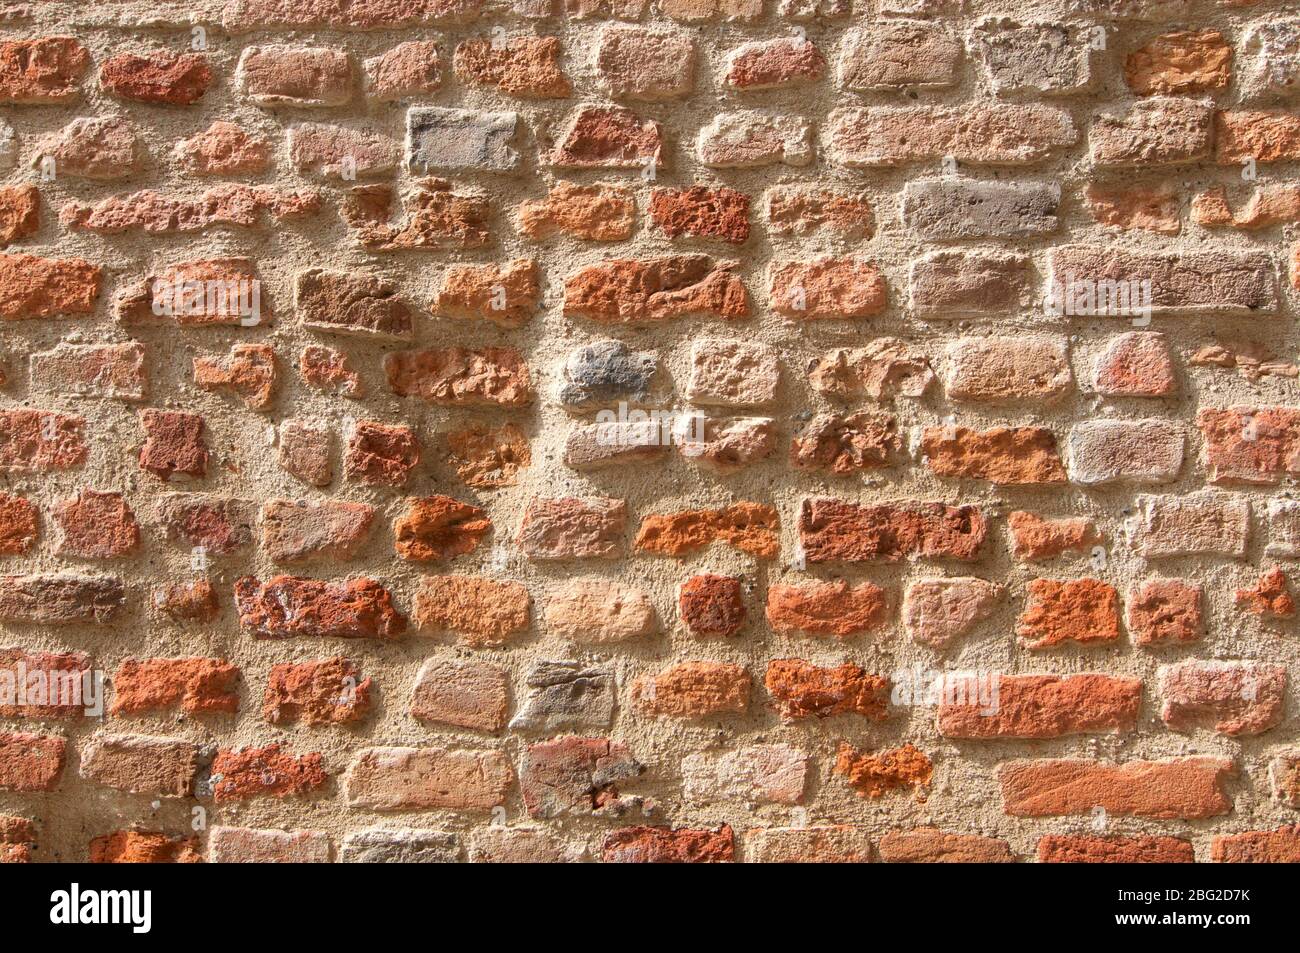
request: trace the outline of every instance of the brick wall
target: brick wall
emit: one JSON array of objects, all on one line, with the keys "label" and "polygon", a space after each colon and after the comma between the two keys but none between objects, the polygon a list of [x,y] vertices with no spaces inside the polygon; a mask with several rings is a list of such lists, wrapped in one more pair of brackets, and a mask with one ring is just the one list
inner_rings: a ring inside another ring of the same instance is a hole
[{"label": "brick wall", "polygon": [[1300,22],[1268,0],[1017,0],[227,0],[31,3],[6,7],[0,49],[0,695],[0,846],[6,859],[59,860],[1264,860],[1300,858],[1300,769],[1288,668],[1299,658],[1292,586],[1300,543],[1294,241],[1300,214]]}]

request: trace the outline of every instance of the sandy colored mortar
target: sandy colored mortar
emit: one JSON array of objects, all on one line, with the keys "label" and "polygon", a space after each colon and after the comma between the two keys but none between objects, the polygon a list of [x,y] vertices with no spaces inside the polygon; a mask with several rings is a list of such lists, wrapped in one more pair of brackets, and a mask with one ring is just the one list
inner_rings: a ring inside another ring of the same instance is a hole
[{"label": "sandy colored mortar", "polygon": [[[1178,419],[1189,437],[1182,477],[1169,487],[993,487],[977,481],[939,480],[917,461],[870,478],[831,478],[790,468],[787,442],[802,415],[837,408],[808,386],[803,370],[823,352],[889,334],[906,338],[939,362],[944,344],[959,334],[1018,334],[1033,329],[1068,335],[1076,378],[1085,388],[1094,357],[1126,319],[1055,319],[1027,312],[977,320],[922,321],[906,311],[907,264],[932,246],[908,234],[898,215],[904,183],[942,172],[926,163],[863,171],[833,165],[823,151],[808,169],[708,170],[694,162],[694,134],[727,107],[801,113],[817,123],[837,104],[912,104],[906,93],[853,94],[837,89],[832,74],[809,88],[728,94],[717,79],[727,51],[746,41],[790,34],[793,25],[770,12],[754,24],[677,25],[697,37],[701,55],[694,95],[680,102],[627,104],[665,126],[667,158],[658,185],[726,184],[751,195],[752,235],[743,248],[656,236],[644,216],[650,188],[628,172],[556,170],[537,165],[537,153],[579,102],[603,100],[588,63],[601,22],[553,18],[533,26],[505,12],[453,29],[225,35],[214,3],[44,3],[5,35],[76,34],[98,61],[137,46],[187,50],[190,18],[206,23],[216,83],[198,106],[179,110],[107,99],[88,76],[78,105],[0,108],[19,135],[20,161],[7,183],[36,181],[27,161],[33,142],[79,116],[124,114],[141,127],[154,158],[150,170],[125,183],[42,182],[42,231],[13,250],[103,263],[107,288],[92,319],[15,322],[0,329],[0,347],[11,378],[0,404],[84,414],[91,455],[85,469],[0,479],[0,486],[40,504],[43,540],[31,556],[4,560],[2,572],[110,571],[128,582],[128,607],[113,627],[0,628],[0,642],[33,650],[84,650],[109,674],[125,656],[223,656],[243,669],[238,716],[186,717],[174,711],[105,722],[103,728],[184,738],[215,747],[282,742],[296,753],[319,751],[338,780],[357,750],[372,745],[502,747],[518,769],[530,735],[485,736],[419,723],[407,713],[412,685],[424,658],[470,651],[412,630],[402,642],[315,640],[254,641],[237,626],[229,585],[242,574],[369,575],[383,582],[408,616],[423,567],[394,556],[390,525],[410,496],[444,493],[485,506],[496,526],[493,543],[509,547],[531,496],[598,495],[628,499],[628,549],[642,514],[752,500],[775,504],[781,516],[782,558],[764,563],[719,545],[681,559],[633,555],[623,561],[545,564],[511,553],[505,568],[493,567],[491,545],[454,561],[454,570],[522,581],[534,596],[533,629],[504,648],[472,651],[511,670],[517,707],[534,660],[574,658],[613,666],[621,704],[610,737],[625,742],[648,773],[622,790],[654,798],[660,811],[651,818],[529,820],[515,785],[506,808],[508,824],[547,828],[598,853],[605,832],[626,823],[748,827],[859,823],[873,834],[924,825],[1001,837],[1027,859],[1043,833],[1091,832],[1091,818],[1014,818],[1003,814],[995,769],[1008,758],[1076,757],[1118,761],[1206,753],[1236,759],[1232,814],[1202,822],[1111,818],[1108,833],[1164,833],[1193,838],[1199,859],[1208,861],[1210,834],[1274,828],[1297,820],[1295,811],[1270,801],[1267,764],[1296,740],[1293,719],[1256,738],[1171,733],[1158,719],[1157,666],[1185,658],[1299,661],[1296,623],[1264,624],[1233,609],[1231,591],[1257,580],[1267,536],[1258,513],[1293,487],[1225,490],[1250,500],[1257,516],[1247,559],[1175,559],[1149,565],[1130,548],[1135,498],[1149,491],[1183,496],[1205,484],[1194,411],[1205,407],[1294,405],[1297,383],[1273,377],[1251,384],[1235,371],[1186,367],[1184,358],[1206,343],[1250,337],[1284,358],[1295,355],[1295,294],[1283,282],[1281,314],[1246,320],[1177,316],[1153,319],[1180,360],[1177,398],[1103,400],[1080,389],[1053,406],[951,406],[937,385],[923,398],[893,402],[903,433],[954,416],[967,427],[1039,424],[1064,437],[1072,423],[1108,415]],[[285,155],[284,130],[291,121],[359,122],[402,140],[406,105],[365,102],[331,110],[259,109],[233,89],[234,67],[244,46],[277,42],[345,46],[359,60],[410,39],[443,39],[445,85],[423,102],[521,113],[520,172],[451,177],[458,186],[486,189],[495,203],[494,242],[478,252],[367,253],[333,212],[347,185],[297,174]],[[779,403],[769,411],[781,433],[776,455],[735,475],[717,476],[682,459],[579,474],[563,465],[563,441],[574,418],[553,398],[564,356],[577,345],[611,336],[658,355],[673,392],[681,394],[692,340],[732,335],[773,345],[785,360]],[[516,346],[528,357],[539,399],[527,410],[441,408],[393,396],[383,381],[383,346],[312,334],[293,319],[293,274],[305,266],[374,271],[395,279],[407,300],[424,310],[451,262],[499,262],[537,256],[546,277],[546,308],[519,331],[419,316],[413,346]],[[767,660],[790,657],[886,674],[911,666],[1035,673],[1105,672],[1144,680],[1139,727],[1129,734],[1008,742],[943,740],[931,709],[898,710],[881,724],[850,715],[783,725],[760,687]],[[190,578],[189,553],[144,523],[158,494],[175,488],[246,498],[362,500],[377,507],[375,532],[353,562],[296,569],[276,566],[255,547],[211,562],[224,613],[215,624],[181,627],[155,619],[145,606],[153,585]],[[38,861],[83,860],[91,837],[133,825],[184,835],[198,803],[211,824],[326,831],[335,838],[376,825],[469,832],[490,822],[484,813],[437,811],[385,816],[347,809],[337,779],[313,799],[258,799],[233,806],[120,794],[79,778],[76,750],[101,726],[92,721],[4,722],[5,730],[52,730],[69,737],[69,765],[55,794],[0,793],[0,811],[39,819]],[[287,225],[160,236],[74,233],[60,229],[55,211],[67,200],[89,202],[142,188],[196,193],[221,179],[186,180],[158,157],[220,117],[272,141],[277,167],[252,182],[323,189],[326,211]],[[1014,624],[1029,579],[1090,576],[1111,581],[1122,593],[1149,576],[1188,576],[1205,586],[1208,633],[1201,643],[1158,651],[1138,650],[1124,634],[1116,645],[1030,653],[1015,647]],[[821,493],[865,502],[909,499],[981,505],[994,520],[980,561],[792,568],[798,501]],[[168,488],[138,468],[136,406],[110,400],[61,399],[28,392],[26,357],[59,343],[134,340],[146,343],[151,405],[204,414],[213,456],[206,481]],[[609,257],[641,258],[690,250],[738,260],[757,314],[733,326],[701,319],[624,329],[561,315],[563,276]],[[1088,122],[1099,108],[1118,112],[1134,100],[1120,72],[1121,51],[1178,24],[1115,21],[1111,51],[1099,55],[1100,86],[1093,95],[1050,100],[1071,113],[1085,140],[1058,159],[1023,169],[963,169],[977,178],[1061,183],[1060,231],[1036,240],[973,243],[1031,254],[1041,277],[1051,245],[1094,242],[1141,250],[1267,249],[1284,262],[1279,233],[1187,228],[1177,237],[1103,230],[1082,208]],[[242,254],[255,259],[277,319],[257,329],[117,326],[107,309],[113,291],[168,261]],[[320,491],[280,470],[267,432],[288,417],[320,418],[342,431],[348,417],[407,423],[419,433],[426,455],[405,491],[369,488],[341,479]],[[799,325],[765,307],[768,260],[852,252],[878,261],[891,287],[888,311],[867,321]],[[805,807],[683,803],[679,765],[685,755],[758,743],[787,743],[813,756]],[[452,48],[496,25],[562,37],[575,94],[567,100],[522,101],[459,83],[449,69]],[[261,718],[261,697],[271,665],[339,654],[354,660],[379,690],[371,718],[347,728],[274,727]],[[761,615],[768,583],[818,578],[877,582],[891,595],[890,622],[845,644],[775,635]],[[607,648],[580,648],[546,631],[540,614],[547,592],[574,575],[611,576],[649,592],[662,623],[659,635]],[[628,183],[638,191],[638,232],[625,243],[529,242],[514,233],[512,209],[560,180]],[[687,658],[742,662],[755,677],[751,714],[694,723],[638,716],[627,703],[633,678]],[[997,612],[941,656],[905,636],[896,609],[907,580],[933,574],[976,575],[1005,584],[1008,595]],[[85,486],[123,491],[142,522],[145,543],[133,559],[78,565],[52,555],[51,505]],[[760,197],[769,185],[813,182],[867,191],[875,211],[877,234],[861,242],[767,238]],[[515,487],[485,493],[464,488],[443,456],[441,434],[473,422],[517,422],[531,439],[533,463]],[[246,340],[274,343],[282,372],[275,403],[263,414],[192,385],[190,360]],[[1092,518],[1107,539],[1108,564],[1098,574],[1080,554],[1035,566],[1009,557],[1004,516],[1013,509]],[[934,784],[924,802],[904,792],[867,801],[829,771],[841,741],[871,752],[912,742],[934,760]],[[700,571],[741,576],[751,620],[737,639],[700,641],[677,624],[676,588]],[[309,389],[295,372],[298,352],[315,341],[348,351],[369,389],[363,401],[347,401]],[[1239,185],[1238,169],[1206,163],[1098,177],[1127,184],[1171,182],[1187,197],[1217,184]],[[1222,29],[1237,44],[1248,21],[1277,15],[1273,5],[1224,11],[1203,2],[1182,23]],[[959,86],[922,93],[915,102],[957,105],[982,94],[978,63],[968,56]],[[870,20],[870,9],[848,19],[801,24],[833,65],[844,29]],[[986,12],[1053,20],[1064,3],[980,4],[960,21],[963,30]],[[1267,167],[1261,181],[1286,181],[1285,165]],[[1221,107],[1237,102],[1235,86],[1217,97]]]}]

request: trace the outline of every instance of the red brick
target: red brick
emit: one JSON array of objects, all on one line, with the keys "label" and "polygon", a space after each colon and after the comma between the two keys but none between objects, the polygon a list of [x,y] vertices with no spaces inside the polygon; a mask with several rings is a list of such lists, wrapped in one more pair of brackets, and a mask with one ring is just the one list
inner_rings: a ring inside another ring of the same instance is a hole
[{"label": "red brick", "polygon": [[246,258],[218,258],[180,262],[159,270],[138,283],[124,287],[114,296],[113,309],[118,320],[126,324],[166,322],[184,326],[235,325],[251,327],[268,320],[272,312],[269,302],[262,293],[262,285],[253,261]]},{"label": "red brick", "polygon": [[457,77],[463,84],[493,86],[506,94],[529,99],[567,98],[573,89],[560,64],[561,44],[557,37],[520,36],[507,39],[500,43],[495,39],[479,38],[463,41],[455,49],[453,67]]},{"label": "red brick", "polygon": [[527,439],[517,426],[508,423],[494,429],[484,426],[474,426],[447,433],[448,454],[460,480],[467,486],[475,488],[491,488],[515,485],[518,481],[518,471],[529,466],[531,462],[531,452]]},{"label": "red brick", "polygon": [[446,750],[433,748],[375,747],[362,749],[353,760],[344,781],[347,802],[351,807],[379,811],[423,810],[434,808],[487,811],[504,803],[513,781],[513,772],[504,753],[499,751]]},{"label": "red brick", "polygon": [[[5,675],[2,682],[4,689],[0,696],[0,716],[8,718],[36,718],[79,717],[87,713],[95,700],[86,693],[95,689],[86,682],[92,675],[89,656],[84,653],[66,653],[28,652],[22,649],[0,649],[0,671]],[[31,673],[39,673],[43,681],[30,680]],[[15,704],[2,702],[6,697]]]},{"label": "red brick", "polygon": [[1300,155],[1300,117],[1292,112],[1277,110],[1220,110],[1214,114],[1215,159],[1219,164],[1240,165],[1252,159],[1259,163],[1295,161]]},{"label": "red brick", "polygon": [[1250,831],[1242,833],[1215,836],[1211,843],[1211,859],[1216,863],[1300,863],[1300,825],[1282,827],[1269,831]]},{"label": "red brick", "polygon": [[954,85],[963,58],[961,40],[944,24],[905,20],[883,20],[866,29],[851,30],[845,36],[839,63],[839,83],[843,88],[856,91],[909,88],[927,89]]},{"label": "red brick", "polygon": [[1125,79],[1130,88],[1139,95],[1168,94],[1195,94],[1220,91],[1230,83],[1233,51],[1220,32],[1211,30],[1171,32],[1158,36],[1127,56],[1124,69]]},{"label": "red brick", "polygon": [[35,846],[36,834],[34,824],[25,818],[9,815],[0,815],[0,864],[17,863],[30,863],[32,852]]},{"label": "red brick", "polygon": [[9,40],[0,43],[0,102],[19,104],[44,104],[65,103],[78,98],[81,81],[90,66],[91,58],[87,50],[74,37],[54,36],[33,39]]},{"label": "red brick", "polygon": [[355,80],[355,69],[350,55],[346,50],[322,47],[254,46],[244,48],[239,60],[237,80],[243,91],[257,104],[268,106],[333,107],[345,105],[352,99]]},{"label": "red brick", "polygon": [[314,387],[331,395],[353,398],[360,398],[366,395],[366,390],[358,372],[346,353],[321,345],[309,345],[302,350],[299,360],[299,372],[305,382]]},{"label": "red brick", "polygon": [[442,86],[441,48],[436,40],[414,40],[401,43],[380,55],[366,59],[363,64],[367,94],[377,102],[394,102],[435,92]]},{"label": "red brick", "polygon": [[510,693],[510,673],[498,665],[471,659],[439,657],[427,660],[419,670],[412,692],[410,707],[411,715],[418,719],[489,733],[499,733],[506,725]]},{"label": "red brick", "polygon": [[1116,591],[1113,586],[1095,579],[1062,580],[1036,579],[1029,582],[1025,607],[1017,622],[1017,634],[1022,645],[1031,649],[1050,648],[1066,642],[1088,643],[1116,641],[1120,635]]},{"label": "red brick", "polygon": [[406,513],[394,522],[393,529],[396,552],[404,558],[415,561],[427,561],[445,559],[472,552],[477,548],[491,529],[491,522],[481,508],[440,495],[412,500]]},{"label": "red brick", "polygon": [[726,85],[745,91],[784,88],[810,83],[822,79],[826,69],[826,60],[820,50],[808,39],[784,38],[746,43],[728,53],[724,77]]},{"label": "red brick", "polygon": [[1020,560],[1041,560],[1050,559],[1068,552],[1086,552],[1102,540],[1094,524],[1085,518],[1045,519],[1033,513],[1024,511],[1012,511],[1008,517],[1008,526],[1012,539],[1012,554]]},{"label": "red brick", "polygon": [[1187,581],[1175,579],[1148,580],[1130,594],[1126,608],[1126,623],[1130,633],[1139,645],[1152,647],[1164,644],[1196,641],[1202,636],[1204,628],[1201,587]]},{"label": "red brick", "polygon": [[372,579],[358,578],[335,582],[280,575],[261,584],[255,577],[245,576],[236,581],[234,588],[241,625],[256,638],[286,638],[297,636],[392,639],[400,638],[405,630],[405,618],[394,608],[389,591]]},{"label": "red brick", "polygon": [[999,770],[1004,809],[1008,815],[1027,817],[1091,814],[1098,806],[1110,814],[1165,819],[1194,819],[1218,816],[1232,811],[1232,803],[1221,787],[1226,776],[1234,772],[1232,761],[1208,757],[1184,757],[1157,761],[1132,761],[1117,765],[1084,760],[1038,760],[1005,762]]},{"label": "red brick", "polygon": [[[929,786],[932,774],[932,763],[926,755],[910,743],[896,749],[883,751],[873,755],[858,752],[842,742],[832,769],[834,774],[843,775],[849,784],[863,797],[878,798],[892,791],[911,787],[923,792]],[[923,794],[917,794],[920,799],[924,799]]]},{"label": "red brick", "polygon": [[484,0],[409,0],[400,4],[387,0],[236,0],[223,10],[222,25],[233,33],[277,29],[289,30],[316,29],[355,31],[382,30],[416,26],[467,22],[476,18]]},{"label": "red brick", "polygon": [[1050,484],[1066,482],[1066,474],[1058,453],[1055,436],[1049,429],[1034,427],[996,427],[986,431],[976,431],[963,427],[944,426],[923,428],[921,448],[930,469],[939,476],[985,480],[1001,485]]},{"label": "red brick", "polygon": [[842,639],[877,628],[886,620],[887,600],[883,589],[868,582],[851,587],[845,579],[832,582],[799,585],[771,584],[767,591],[766,618],[773,630],[786,635],[832,636]]},{"label": "red brick", "polygon": [[722,240],[734,244],[742,244],[749,238],[749,196],[728,187],[711,188],[703,186],[695,186],[687,189],[655,188],[651,194],[648,210],[651,222],[669,238],[684,236]]},{"label": "red brick", "polygon": [[[279,431],[278,461],[283,469],[305,483],[315,486],[326,486],[333,480],[333,430],[323,424],[299,419],[289,419],[282,424]],[[373,462],[367,456],[363,461],[363,467]]]},{"label": "red brick", "polygon": [[1205,442],[1205,453],[1209,482],[1223,484],[1239,483],[1268,485],[1278,483],[1284,475],[1300,474],[1300,410],[1283,407],[1239,408],[1207,409],[1199,411],[1196,420]]},{"label": "red brick", "polygon": [[24,555],[29,552],[38,535],[38,508],[30,501],[22,497],[0,492],[0,556]]},{"label": "red brick", "polygon": [[751,686],[751,676],[742,666],[724,663],[696,661],[680,663],[658,673],[637,678],[632,687],[632,702],[647,714],[694,719],[729,713],[742,713],[748,710]]},{"label": "red brick", "polygon": [[602,168],[623,169],[656,168],[660,163],[663,146],[660,127],[654,120],[645,120],[626,108],[617,106],[585,105],[578,109],[560,136],[549,158],[550,164],[562,168]]},{"label": "red brick", "polygon": [[563,181],[552,185],[545,199],[524,201],[519,207],[517,215],[520,232],[529,238],[543,240],[559,234],[590,241],[619,241],[631,237],[636,217],[636,206],[632,191],[624,186],[600,184],[584,185]]},{"label": "red brick", "polygon": [[75,497],[61,501],[51,508],[51,516],[61,532],[55,550],[61,555],[87,559],[103,559],[127,556],[134,552],[140,545],[140,531],[131,508],[120,493],[84,489]]},{"label": "red brick", "polygon": [[192,105],[203,96],[213,81],[213,73],[206,57],[195,54],[178,55],[164,52],[157,52],[146,55],[124,53],[113,56],[103,62],[100,68],[100,83],[105,90],[119,97],[140,102],[184,106]]},{"label": "red brick", "polygon": [[[938,730],[946,737],[1041,739],[1084,733],[1127,732],[1135,726],[1141,702],[1142,684],[1140,680],[1085,674],[1069,676],[1029,675],[989,675],[983,677],[997,679],[995,703],[986,707],[973,686],[963,697],[946,698],[939,704]],[[959,694],[962,687],[958,682],[954,694]]]},{"label": "red brick", "polygon": [[414,618],[423,631],[449,631],[460,635],[466,644],[476,647],[500,645],[529,627],[532,601],[526,588],[518,582],[502,582],[479,576],[447,575],[422,578],[415,597]]},{"label": "red brick", "polygon": [[608,863],[725,863],[735,861],[734,835],[730,826],[724,825],[717,830],[639,826],[624,828],[607,834],[602,849],[602,860]]},{"label": "red brick", "polygon": [[906,831],[890,831],[880,839],[878,847],[881,860],[888,863],[1012,863],[1017,860],[1006,841],[1002,839],[971,834],[951,833],[932,828],[918,828]]},{"label": "red brick", "polygon": [[486,320],[505,328],[516,328],[533,318],[541,306],[540,271],[536,261],[529,259],[517,259],[500,266],[453,265],[447,270],[441,287],[430,309],[436,314],[463,320]]},{"label": "red brick", "polygon": [[278,742],[261,748],[222,749],[218,752],[212,763],[213,785],[213,798],[218,803],[243,800],[265,795],[279,798],[308,793],[324,785],[329,777],[322,767],[320,753],[311,753],[299,757],[283,751]]},{"label": "red brick", "polygon": [[[389,426],[373,421],[364,420],[356,423],[348,443],[345,461],[345,473],[348,479],[368,485],[398,487],[404,486],[422,457],[418,439],[410,428],[403,426]],[[309,473],[321,474],[319,469],[312,468]]]},{"label": "red brick", "polygon": [[0,187],[0,245],[5,245],[19,239],[31,236],[40,229],[40,192],[35,186],[27,185]]},{"label": "red brick", "polygon": [[302,830],[292,832],[218,826],[211,829],[208,842],[208,861],[215,863],[329,863],[332,855],[332,843],[327,834],[318,831]]},{"label": "red brick", "polygon": [[769,233],[780,236],[803,236],[824,232],[845,239],[870,238],[876,228],[869,198],[865,194],[845,192],[806,186],[775,186],[766,192],[767,221]]},{"label": "red brick", "polygon": [[509,407],[526,406],[533,398],[529,369],[521,354],[512,348],[490,347],[474,350],[452,347],[419,351],[394,352],[385,356],[384,366],[390,389],[399,396],[416,396],[435,404],[447,406],[474,406],[495,405]]},{"label": "red brick", "polygon": [[1049,834],[1039,839],[1037,847],[1038,863],[1191,863],[1195,861],[1192,842],[1175,837],[1146,835],[1136,836],[1106,836]]},{"label": "red brick", "polygon": [[533,559],[617,558],[622,553],[627,513],[625,500],[611,498],[535,497],[527,504],[519,530],[516,544],[523,553]]},{"label": "red brick", "polygon": [[206,441],[204,417],[194,414],[148,409],[141,412],[140,418],[146,437],[139,454],[139,465],[164,480],[206,477],[209,454]]},{"label": "red brick", "polygon": [[56,736],[7,732],[0,734],[0,790],[24,792],[55,791],[65,764],[66,739]]},{"label": "red brick", "polygon": [[233,123],[218,119],[204,130],[176,144],[174,155],[185,171],[198,175],[222,176],[260,173],[271,166],[269,147],[265,139],[249,133]]},{"label": "red brick", "polygon": [[680,556],[702,548],[714,542],[722,542],[757,558],[772,558],[779,553],[780,545],[776,530],[778,518],[776,510],[769,505],[743,501],[715,510],[686,510],[673,513],[647,515],[642,520],[634,545],[637,550],[672,556]]},{"label": "red brick", "polygon": [[352,189],[340,204],[340,215],[354,229],[361,244],[369,248],[386,251],[421,248],[476,248],[487,244],[492,210],[490,201],[482,194],[454,192],[450,182],[439,179],[419,179],[411,192],[403,196],[407,217],[399,224],[390,224],[396,197],[392,185],[382,184],[363,186]]},{"label": "red brick", "polygon": [[193,581],[166,585],[155,588],[151,595],[151,605],[174,621],[183,622],[191,621],[200,622],[211,621],[219,615],[220,609],[215,590],[207,579],[198,579]]},{"label": "red brick", "polygon": [[106,863],[202,863],[200,840],[197,836],[173,838],[163,833],[131,829],[116,831],[93,838],[89,845],[89,862],[93,864]]},{"label": "red brick", "polygon": [[1042,104],[996,104],[944,107],[932,106],[855,108],[842,107],[833,111],[827,120],[832,153],[838,163],[852,167],[892,166],[910,162],[935,161],[952,155],[958,162],[976,164],[1019,165],[1043,161],[1055,152],[1078,141],[1079,133],[1067,112]]},{"label": "red brick", "polygon": [[751,314],[746,288],[731,263],[716,263],[706,255],[681,255],[647,260],[609,259],[600,264],[583,267],[564,279],[564,315],[583,317],[604,324],[654,323],[672,319],[694,317],[743,318]]},{"label": "red brick", "polygon": [[193,359],[194,384],[204,389],[229,391],[251,409],[265,409],[270,403],[276,384],[276,363],[273,349],[270,345],[242,343],[233,346],[229,355],[217,357],[198,357]]},{"label": "red brick", "polygon": [[1092,161],[1099,166],[1134,167],[1150,167],[1188,163],[1208,158],[1211,146],[1213,109],[1207,104],[1188,99],[1158,98],[1137,102],[1123,115],[1099,115],[1093,121],[1089,136]]},{"label": "red brick", "polygon": [[386,340],[411,340],[413,333],[414,310],[396,293],[397,289],[392,283],[372,275],[309,269],[297,274],[295,296],[298,315],[304,326],[317,330],[345,335]]},{"label": "red brick", "polygon": [[103,269],[82,259],[51,259],[22,254],[0,255],[0,314],[0,320],[21,320],[93,313],[101,289]]},{"label": "red brick", "polygon": [[362,720],[369,713],[372,703],[372,680],[368,677],[362,677],[355,664],[341,657],[298,663],[283,663],[272,666],[268,675],[262,710],[263,719],[272,724],[299,723],[310,726],[350,723]]},{"label": "red brick", "polygon": [[526,752],[520,777],[521,791],[529,816],[536,818],[549,818],[570,814],[581,816],[602,813],[617,816],[633,804],[625,804],[616,785],[619,781],[633,779],[643,771],[641,765],[634,760],[623,743],[606,739],[567,736],[529,745]]},{"label": "red brick", "polygon": [[251,501],[194,493],[171,493],[160,497],[155,509],[155,520],[164,529],[169,540],[177,541],[192,548],[201,548],[206,555],[216,556],[228,555],[251,543],[254,537],[253,526],[256,519],[255,505]]},{"label": "red brick", "polygon": [[1131,332],[1112,338],[1105,350],[1098,358],[1094,368],[1094,384],[1098,392],[1107,396],[1159,397],[1172,395],[1177,387],[1175,373],[1164,336],[1156,332]]},{"label": "red brick", "polygon": [[1160,692],[1163,700],[1160,717],[1172,730],[1186,732],[1199,728],[1209,728],[1232,737],[1264,733],[1277,725],[1283,720],[1287,673],[1285,666],[1254,662],[1189,661],[1162,667],[1159,673]]},{"label": "red brick", "polygon": [[70,201],[60,209],[60,222],[66,229],[113,235],[135,230],[151,234],[167,234],[196,232],[214,226],[236,226],[251,228],[315,213],[322,207],[322,195],[315,189],[283,190],[270,186],[255,186],[239,183],[226,183],[194,196],[167,195],[149,189],[123,196],[111,196],[89,206]]},{"label": "red brick", "polygon": [[30,370],[33,389],[68,396],[95,398],[110,398],[134,401],[142,400],[146,397],[145,348],[142,344],[77,345],[60,342],[53,350],[31,354]]},{"label": "red brick", "polygon": [[811,717],[824,718],[840,714],[858,714],[875,721],[884,720],[888,714],[889,680],[882,676],[869,674],[859,666],[846,663],[837,667],[819,667],[801,658],[775,659],[768,663],[764,683],[778,711],[788,720]]},{"label": "red brick", "polygon": [[872,316],[884,310],[887,302],[887,286],[879,270],[873,263],[858,257],[828,258],[810,261],[773,261],[769,274],[769,301],[772,308],[785,316],[800,320],[860,318]]},{"label": "red brick", "polygon": [[1249,588],[1236,590],[1234,594],[1234,603],[1245,611],[1262,616],[1280,618],[1293,616],[1296,611],[1295,601],[1289,590],[1287,577],[1280,568],[1275,567],[1262,575],[1256,586]]},{"label": "red brick", "polygon": [[119,666],[113,676],[114,699],[111,710],[113,714],[133,714],[177,707],[184,712],[192,714],[237,712],[240,699],[235,689],[240,673],[237,667],[220,658],[186,658],[170,658],[126,659]]},{"label": "red brick", "polygon": [[1073,391],[1073,378],[1065,342],[1055,337],[1020,335],[1013,339],[998,337],[961,337],[947,347],[946,390],[951,399],[981,403],[1017,403],[1023,400],[1051,402]]},{"label": "red brick", "polygon": [[837,348],[809,365],[807,377],[814,390],[843,400],[864,394],[877,399],[899,396],[921,397],[934,380],[934,374],[925,353],[896,338],[876,338],[863,348]]},{"label": "red brick", "polygon": [[987,532],[987,523],[979,508],[970,506],[954,507],[941,504],[908,502],[865,505],[827,497],[807,499],[801,504],[798,525],[800,543],[808,562],[842,561],[859,562],[874,560],[894,562],[907,557],[971,559],[977,555]]},{"label": "red brick", "polygon": [[705,574],[690,577],[681,586],[678,597],[678,606],[681,619],[691,633],[697,636],[734,636],[744,625],[746,613],[740,580],[734,577]]},{"label": "red brick", "polygon": [[1181,231],[1181,219],[1182,198],[1178,190],[1172,186],[1103,187],[1091,182],[1084,190],[1084,206],[1095,221],[1104,225],[1124,230],[1141,229],[1160,234],[1175,235]]}]

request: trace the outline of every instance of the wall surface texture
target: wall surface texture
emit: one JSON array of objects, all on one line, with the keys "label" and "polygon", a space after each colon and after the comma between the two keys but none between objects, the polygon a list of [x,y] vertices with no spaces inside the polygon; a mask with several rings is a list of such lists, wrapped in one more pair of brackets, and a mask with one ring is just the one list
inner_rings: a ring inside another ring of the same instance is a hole
[{"label": "wall surface texture", "polygon": [[30,0],[0,11],[0,858],[19,861],[788,861],[1300,860],[1300,755],[1294,720],[1300,540],[1295,243],[1300,203],[1300,20],[1289,3],[1194,0]]}]

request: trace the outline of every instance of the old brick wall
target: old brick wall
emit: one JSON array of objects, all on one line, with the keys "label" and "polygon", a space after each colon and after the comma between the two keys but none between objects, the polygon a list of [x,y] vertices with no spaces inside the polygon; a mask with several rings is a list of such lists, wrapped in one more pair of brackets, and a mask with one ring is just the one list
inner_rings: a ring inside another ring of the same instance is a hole
[{"label": "old brick wall", "polygon": [[[1280,2],[1241,0],[218,0],[80,3],[32,0],[3,9],[0,64],[0,696],[0,850],[11,860],[1246,860],[1300,859],[1300,749],[1294,748],[1295,562],[1300,555],[1300,440],[1292,251],[1300,208],[1300,20]],[[103,711],[75,690],[104,679]]]}]

